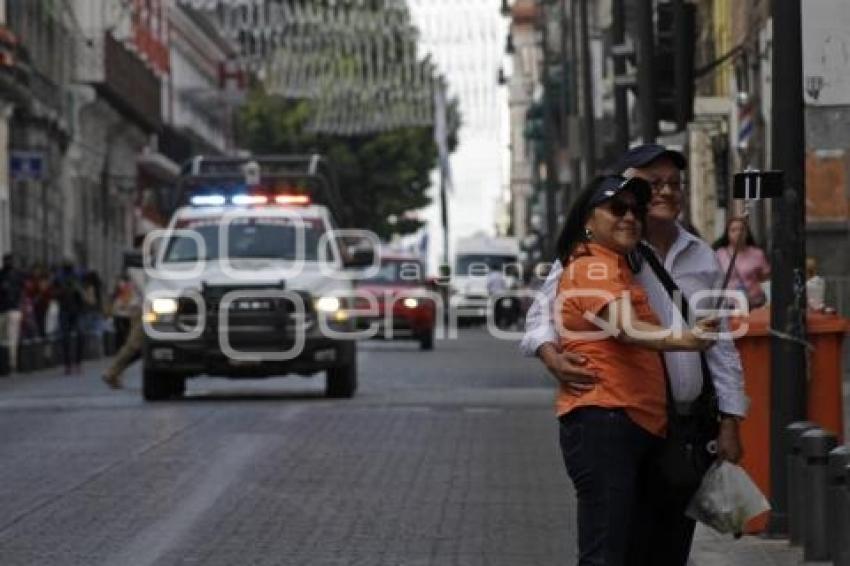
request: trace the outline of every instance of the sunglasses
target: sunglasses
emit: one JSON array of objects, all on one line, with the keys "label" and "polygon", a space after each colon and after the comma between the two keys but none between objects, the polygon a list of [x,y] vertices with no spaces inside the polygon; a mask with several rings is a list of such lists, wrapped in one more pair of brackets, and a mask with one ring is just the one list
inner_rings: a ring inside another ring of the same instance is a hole
[{"label": "sunglasses", "polygon": [[607,203],[606,208],[612,215],[618,218],[624,217],[630,210],[636,219],[641,220],[647,214],[647,209],[645,205],[635,202],[630,202],[622,200],[612,200]]}]

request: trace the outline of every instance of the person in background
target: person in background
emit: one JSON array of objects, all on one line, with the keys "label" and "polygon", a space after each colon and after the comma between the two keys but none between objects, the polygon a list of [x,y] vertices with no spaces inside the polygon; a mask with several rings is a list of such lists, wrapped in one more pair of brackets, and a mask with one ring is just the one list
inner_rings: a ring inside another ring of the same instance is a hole
[{"label": "person in background", "polygon": [[817,260],[813,257],[807,257],[805,262],[806,272],[806,291],[808,307],[813,310],[818,311],[823,311],[827,308],[825,304],[826,284],[825,280],[817,272]]},{"label": "person in background", "polygon": [[750,308],[757,308],[763,306],[766,302],[766,296],[761,286],[762,282],[768,280],[770,276],[770,265],[764,251],[758,246],[748,228],[746,220],[742,217],[733,217],[727,223],[724,234],[712,245],[724,272],[729,268],[733,254],[737,247],[737,254],[727,289],[742,291],[747,296]]},{"label": "person in background", "polygon": [[119,277],[116,283],[112,296],[112,305],[111,312],[116,335],[116,346],[119,350],[126,341],[130,327],[130,320],[133,310],[139,303],[134,288],[125,270]]},{"label": "person in background", "polygon": [[14,255],[10,253],[4,255],[2,259],[2,268],[0,268],[0,343],[8,348],[9,369],[14,372],[17,368],[18,350],[20,336],[22,315],[21,310],[21,304],[24,280],[23,274],[16,268]]},{"label": "person in background", "polygon": [[508,289],[507,282],[500,265],[494,263],[489,266],[489,271],[486,280],[486,287],[488,296],[490,299],[494,313],[493,319],[498,328],[505,328],[509,322],[509,310],[506,304],[507,299],[503,295]]},{"label": "person in background", "polygon": [[[687,231],[679,221],[683,206],[686,184],[681,175],[687,164],[684,154],[657,144],[643,144],[626,151],[614,169],[628,177],[636,176],[646,180],[653,187],[647,209],[644,241],[687,297],[718,287],[723,275],[715,255],[710,246]],[[691,549],[695,522],[683,514],[693,492],[674,488],[660,479],[654,469],[648,467],[638,479],[640,521],[634,533],[628,564],[638,566],[686,566]],[[527,315],[526,332],[519,347],[526,356],[537,356],[567,393],[577,396],[593,394],[599,379],[582,355],[565,349],[560,345],[555,328],[553,308],[556,288],[563,271],[560,262],[556,261]],[[708,371],[718,397],[720,426],[717,442],[717,459],[738,463],[742,455],[739,422],[746,414],[749,402],[745,393],[741,362],[734,344],[728,340],[721,340],[705,354]],[[704,376],[700,356],[694,352],[664,352],[664,358],[679,419],[688,418],[684,410],[700,398]],[[682,321],[681,312],[649,265],[645,260],[635,277],[647,293],[650,305],[664,327],[669,327]]]},{"label": "person in background", "polygon": [[59,270],[54,281],[54,293],[59,305],[59,328],[61,337],[65,374],[79,373],[83,355],[84,339],[81,322],[84,306],[84,297],[82,284],[71,261],[65,260]]},{"label": "person in background", "polygon": [[22,340],[33,340],[41,337],[35,310],[36,291],[36,282],[32,270],[27,277],[25,276],[21,295],[20,308],[21,313],[20,336]]},{"label": "person in background", "polygon": [[95,337],[99,340],[102,332],[103,310],[101,287],[102,287],[100,278],[96,271],[88,270],[83,275],[81,279],[81,283],[83,295],[83,309],[82,313],[81,326],[85,335]]},{"label": "person in background", "polygon": [[46,337],[46,326],[47,314],[51,300],[53,300],[51,279],[47,270],[43,265],[37,265],[33,273],[34,289],[33,304],[35,320],[41,337]]},{"label": "person in background", "polygon": [[[126,341],[116,354],[109,368],[102,374],[101,379],[110,389],[119,389],[123,387],[121,376],[128,366],[141,356],[145,333],[142,319],[145,276],[143,267],[127,267],[128,281],[132,288],[133,299],[130,301],[128,311],[130,325]],[[144,236],[137,236],[134,242],[134,249],[140,250],[144,241]]]}]

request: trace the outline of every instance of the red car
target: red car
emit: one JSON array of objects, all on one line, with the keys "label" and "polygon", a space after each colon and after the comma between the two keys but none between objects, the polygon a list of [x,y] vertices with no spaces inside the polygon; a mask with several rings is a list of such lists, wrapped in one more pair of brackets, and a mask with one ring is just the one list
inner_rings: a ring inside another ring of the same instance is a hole
[{"label": "red car", "polygon": [[377,328],[377,337],[388,339],[410,339],[419,341],[422,350],[433,350],[436,319],[436,308],[434,300],[430,298],[422,263],[418,258],[396,254],[383,253],[381,259],[380,269],[374,276],[358,280],[356,287],[358,298],[355,302],[357,310],[369,309],[369,300],[365,297],[373,297],[377,304],[377,316],[357,316],[358,329]]}]

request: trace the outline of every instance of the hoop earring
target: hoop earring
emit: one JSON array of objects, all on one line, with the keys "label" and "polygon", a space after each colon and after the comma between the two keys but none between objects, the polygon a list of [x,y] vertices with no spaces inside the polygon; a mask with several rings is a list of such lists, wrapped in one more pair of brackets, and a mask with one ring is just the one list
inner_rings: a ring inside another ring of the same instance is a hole
[{"label": "hoop earring", "polygon": [[593,233],[589,228],[585,228],[584,231],[584,237],[586,241],[589,241],[593,239]]}]

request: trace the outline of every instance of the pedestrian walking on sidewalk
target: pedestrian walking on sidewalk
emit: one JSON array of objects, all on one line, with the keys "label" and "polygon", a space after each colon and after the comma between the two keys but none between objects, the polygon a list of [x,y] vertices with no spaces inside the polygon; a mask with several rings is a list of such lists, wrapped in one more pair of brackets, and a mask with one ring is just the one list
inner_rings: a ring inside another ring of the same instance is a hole
[{"label": "pedestrian walking on sidewalk", "polygon": [[[656,144],[646,144],[626,151],[615,169],[628,177],[639,177],[648,181],[651,187],[643,242],[687,298],[699,291],[717,288],[722,280],[723,274],[711,247],[685,229],[678,221],[682,208],[686,185],[681,176],[687,162],[682,154]],[[739,421],[746,413],[748,402],[745,394],[740,360],[733,342],[721,340],[704,354],[708,373],[704,375],[701,355],[695,352],[664,352],[663,357],[679,423],[685,423],[694,417],[686,413],[702,398],[707,386],[712,385],[716,392],[720,419],[716,442],[718,458],[737,463],[742,455],[738,426]],[[625,564],[632,566],[686,566],[696,523],[683,514],[693,491],[669,485],[658,473],[652,458],[646,458],[636,480],[637,498]],[[520,347],[524,354],[538,357],[561,385],[561,392],[579,398],[596,395],[601,377],[585,355],[565,348],[559,342],[553,318],[556,288],[563,272],[562,265],[557,260],[527,315],[526,332]],[[662,326],[667,328],[683,323],[683,315],[653,268],[645,261],[637,269],[635,279],[644,289],[653,312],[657,315]]]},{"label": "pedestrian walking on sidewalk", "polygon": [[17,368],[18,350],[22,318],[21,305],[24,277],[22,273],[16,268],[14,255],[10,253],[4,255],[2,259],[2,268],[0,268],[0,344],[4,344],[8,351],[9,369],[14,372]]},{"label": "pedestrian walking on sidewalk", "polygon": [[[144,342],[143,309],[144,271],[142,267],[128,267],[127,272],[127,281],[130,285],[124,291],[127,295],[126,299],[123,304],[130,325],[125,342],[117,352],[110,366],[101,377],[105,384],[114,389],[120,389],[123,385],[121,376],[128,366],[140,358]],[[142,241],[137,238],[136,247],[140,247]]]},{"label": "pedestrian walking on sidewalk", "polygon": [[116,346],[120,349],[126,341],[129,334],[131,316],[134,302],[137,302],[135,288],[125,270],[120,276],[116,283],[112,296],[111,310],[110,309],[116,336]]},{"label": "pedestrian walking on sidewalk", "polygon": [[66,260],[62,265],[55,279],[55,294],[59,307],[59,321],[65,374],[79,373],[83,356],[84,338],[81,322],[84,305],[84,297],[82,284],[73,264],[70,260]]},{"label": "pedestrian walking on sidewalk", "polygon": [[744,293],[751,309],[763,306],[766,302],[766,296],[761,286],[762,282],[769,280],[771,271],[769,262],[763,249],[758,246],[749,229],[746,218],[742,217],[733,217],[728,221],[723,235],[712,245],[724,272],[728,269],[734,256],[735,262],[728,285],[729,289],[738,290]]}]

